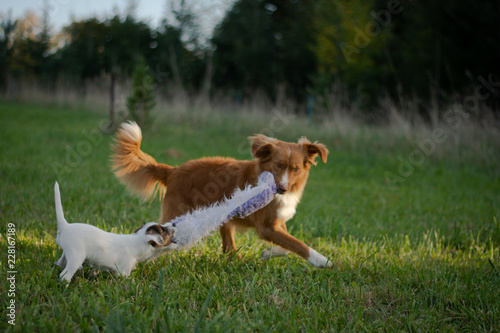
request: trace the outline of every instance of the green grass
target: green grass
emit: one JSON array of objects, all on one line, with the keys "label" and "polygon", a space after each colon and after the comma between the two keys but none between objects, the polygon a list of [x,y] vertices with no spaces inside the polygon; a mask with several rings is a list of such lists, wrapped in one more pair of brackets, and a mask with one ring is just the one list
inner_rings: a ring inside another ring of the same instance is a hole
[{"label": "green grass", "polygon": [[[187,252],[177,252],[139,265],[129,278],[116,277],[108,273],[93,274],[88,267],[77,273],[69,287],[58,281],[60,269],[52,265],[61,253],[56,243],[56,224],[53,199],[53,182],[59,181],[67,221],[90,223],[108,231],[129,233],[144,222],[156,220],[160,213],[160,201],[144,202],[128,193],[109,170],[110,135],[90,139],[84,134],[99,128],[103,115],[86,111],[1,102],[0,117],[1,233],[1,330],[30,332],[73,331],[244,331],[301,332],[332,331],[500,331],[500,226],[498,222],[500,205],[500,156],[490,153],[496,144],[484,140],[480,152],[459,144],[457,150],[448,149],[450,142],[443,143],[396,186],[387,182],[386,173],[398,174],[400,158],[407,159],[418,144],[418,137],[404,138],[383,129],[361,127],[352,130],[353,135],[333,132],[326,127],[297,118],[280,126],[269,116],[254,114],[237,115],[228,113],[190,112],[159,115],[153,128],[144,132],[143,149],[162,162],[176,165],[201,156],[226,155],[241,159],[250,159],[246,137],[259,132],[270,133],[284,140],[294,140],[303,135],[326,144],[330,150],[328,162],[313,168],[304,196],[296,215],[288,224],[290,232],[332,260],[336,268],[324,270],[315,269],[295,255],[263,262],[257,258],[265,246],[252,231],[236,237],[240,260],[221,255],[219,236],[210,237]],[[8,289],[7,276],[7,223],[16,225],[16,326],[7,324]],[[173,147],[183,155],[172,159],[164,153]]]}]

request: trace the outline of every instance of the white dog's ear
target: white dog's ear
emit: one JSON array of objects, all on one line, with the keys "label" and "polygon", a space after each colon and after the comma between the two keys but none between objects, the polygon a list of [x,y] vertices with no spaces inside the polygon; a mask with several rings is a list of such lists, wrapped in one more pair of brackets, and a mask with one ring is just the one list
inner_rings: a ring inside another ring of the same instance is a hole
[{"label": "white dog's ear", "polygon": [[137,232],[139,231],[144,227],[145,223],[143,223],[143,225],[134,231],[134,235],[135,233],[139,233]]},{"label": "white dog's ear", "polygon": [[170,244],[173,233],[171,229],[163,226],[159,224],[155,224],[147,228],[146,233],[145,233],[148,239],[148,243],[155,247],[161,247],[166,246]]}]

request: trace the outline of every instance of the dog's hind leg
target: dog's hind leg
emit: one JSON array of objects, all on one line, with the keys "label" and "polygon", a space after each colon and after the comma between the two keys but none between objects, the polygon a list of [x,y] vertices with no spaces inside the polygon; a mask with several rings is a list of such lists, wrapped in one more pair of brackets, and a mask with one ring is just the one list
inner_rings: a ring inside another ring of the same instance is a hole
[{"label": "dog's hind leg", "polygon": [[220,229],[220,233],[222,238],[223,247],[223,251],[224,253],[228,253],[236,251],[236,248],[234,240],[235,227],[229,223],[227,223],[222,225]]},{"label": "dog's hind leg", "polygon": [[279,257],[287,255],[289,252],[289,251],[278,246],[271,246],[270,248],[263,251],[262,251],[260,256],[261,260],[267,260],[274,257]]},{"label": "dog's hind leg", "polygon": [[67,263],[66,266],[60,275],[60,279],[63,280],[67,281],[67,283],[69,283],[76,272],[80,268],[83,263],[85,259],[85,254],[79,253],[73,251],[71,252],[65,253]]},{"label": "dog's hind leg", "polygon": [[60,277],[61,281],[64,280],[68,282],[69,283],[74,275],[78,269],[79,265],[75,265],[71,264],[69,266],[68,264],[62,272],[61,271]]},{"label": "dog's hind leg", "polygon": [[59,260],[54,263],[54,264],[63,268],[66,266],[67,262],[64,252],[63,253]]},{"label": "dog's hind leg", "polygon": [[[63,252],[63,254],[59,260],[54,263],[54,264],[63,268],[67,265],[67,262],[66,257]],[[82,270],[83,268],[83,267],[81,264],[78,268],[78,270]]]}]

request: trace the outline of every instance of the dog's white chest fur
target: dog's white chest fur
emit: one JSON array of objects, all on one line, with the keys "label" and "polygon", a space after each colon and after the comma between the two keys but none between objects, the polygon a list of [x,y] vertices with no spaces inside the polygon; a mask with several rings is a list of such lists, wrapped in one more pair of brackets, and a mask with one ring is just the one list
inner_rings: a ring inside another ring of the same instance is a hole
[{"label": "dog's white chest fur", "polygon": [[301,198],[300,194],[294,193],[288,193],[283,195],[275,195],[279,205],[277,211],[279,220],[282,219],[286,222],[294,216],[296,212],[296,208]]}]

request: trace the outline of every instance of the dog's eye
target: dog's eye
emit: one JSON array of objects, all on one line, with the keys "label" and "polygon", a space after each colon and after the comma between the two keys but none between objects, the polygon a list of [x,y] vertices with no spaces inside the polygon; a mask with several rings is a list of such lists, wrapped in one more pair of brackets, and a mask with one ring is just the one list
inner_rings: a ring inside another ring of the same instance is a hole
[{"label": "dog's eye", "polygon": [[294,171],[296,174],[299,170],[299,168],[297,167],[295,167]]},{"label": "dog's eye", "polygon": [[277,168],[281,168],[282,167],[281,163],[278,163],[276,164]]}]

